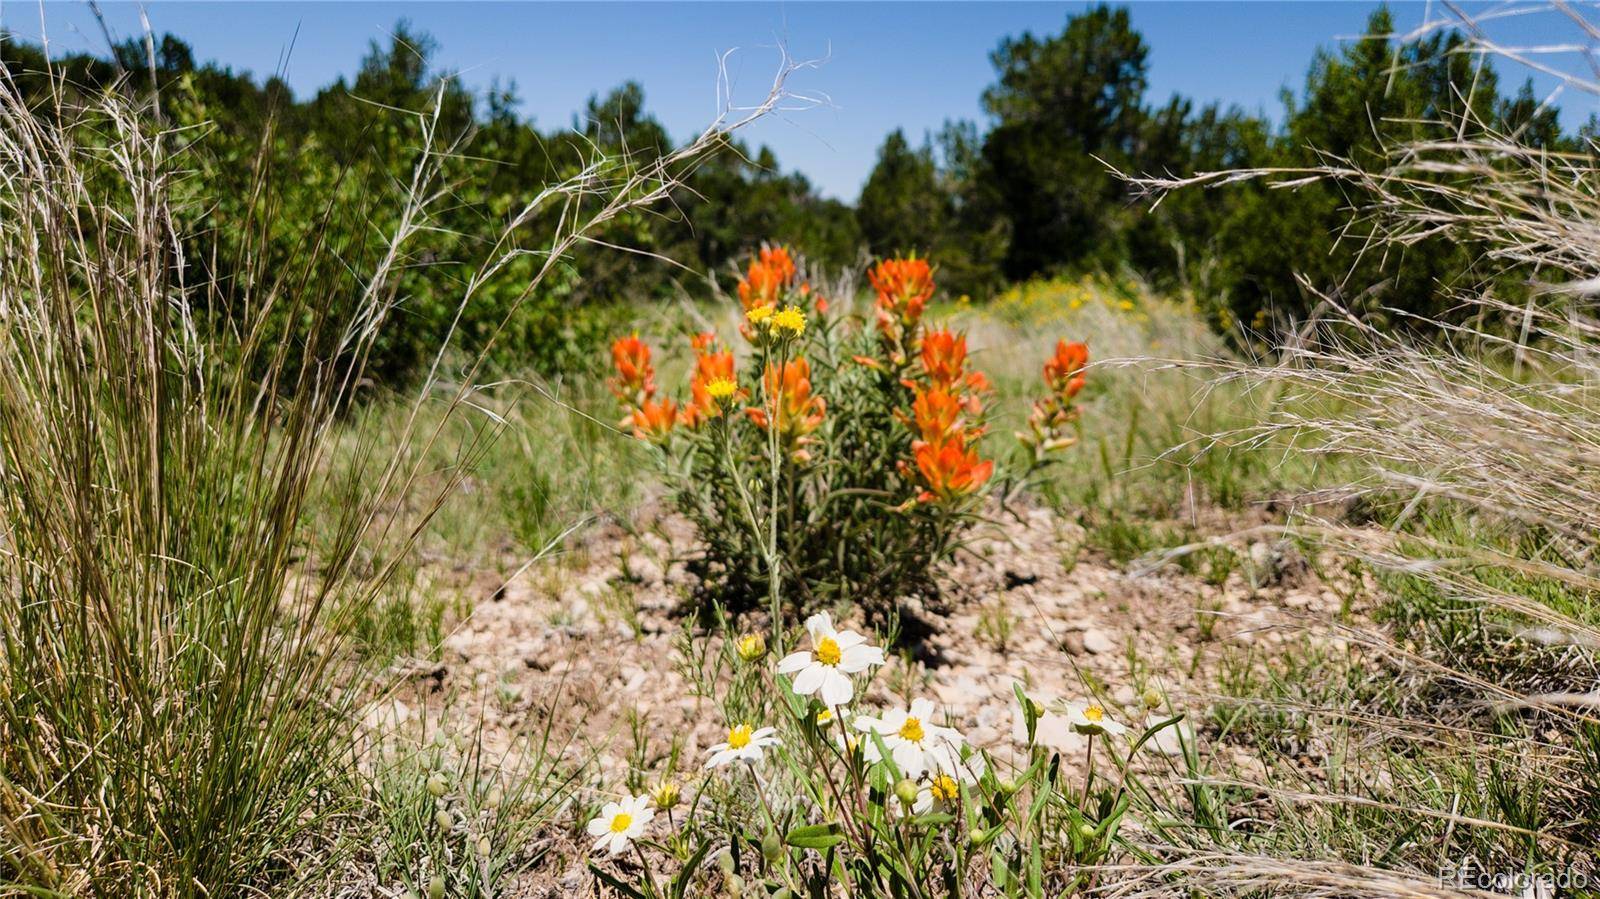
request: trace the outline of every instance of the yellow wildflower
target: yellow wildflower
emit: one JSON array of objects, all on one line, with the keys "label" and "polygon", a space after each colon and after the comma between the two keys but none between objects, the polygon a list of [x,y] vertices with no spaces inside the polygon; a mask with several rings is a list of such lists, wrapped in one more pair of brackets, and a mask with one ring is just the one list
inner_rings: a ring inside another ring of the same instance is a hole
[{"label": "yellow wildflower", "polygon": [[787,331],[794,336],[802,334],[806,325],[806,320],[803,312],[795,306],[788,306],[771,316],[770,327],[773,332]]}]

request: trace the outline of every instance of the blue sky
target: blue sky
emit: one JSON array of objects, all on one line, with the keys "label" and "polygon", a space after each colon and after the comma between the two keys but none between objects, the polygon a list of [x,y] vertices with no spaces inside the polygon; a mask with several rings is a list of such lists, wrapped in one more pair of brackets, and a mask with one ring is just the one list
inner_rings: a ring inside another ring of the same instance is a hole
[{"label": "blue sky", "polygon": [[[987,55],[1005,35],[1056,33],[1084,3],[1017,2],[696,2],[522,3],[457,0],[450,2],[256,2],[252,0],[154,1],[143,6],[156,32],[171,31],[191,42],[200,60],[217,60],[262,77],[281,70],[299,97],[354,71],[371,40],[383,41],[401,16],[437,39],[439,66],[458,71],[469,85],[482,89],[496,77],[517,82],[523,113],[545,129],[569,124],[588,96],[632,78],[644,84],[648,106],[678,139],[699,131],[716,113],[717,56],[727,51],[736,102],[762,96],[778,64],[780,43],[794,58],[821,60],[819,67],[795,74],[791,87],[829,102],[759,123],[746,136],[774,148],[784,168],[801,170],[829,196],[855,198],[886,132],[900,126],[915,138],[951,119],[982,119],[979,96],[994,74]],[[1133,20],[1149,44],[1150,103],[1178,92],[1201,101],[1220,100],[1277,117],[1282,87],[1300,88],[1313,51],[1359,33],[1374,2],[1148,0],[1130,4]],[[38,40],[43,19],[54,53],[104,49],[105,43],[88,7],[83,2],[0,0],[0,25],[27,40]],[[1549,15],[1505,20],[1500,36],[1524,44],[1574,40],[1572,28]],[[115,35],[139,34],[139,4],[112,0],[102,4]],[[1598,107],[1594,98],[1569,92],[1560,98],[1564,123],[1573,128]],[[1401,31],[1444,12],[1437,4],[1393,3]],[[1502,79],[1519,81],[1529,73],[1502,63]],[[1542,95],[1555,87],[1553,78],[1534,79]]]}]

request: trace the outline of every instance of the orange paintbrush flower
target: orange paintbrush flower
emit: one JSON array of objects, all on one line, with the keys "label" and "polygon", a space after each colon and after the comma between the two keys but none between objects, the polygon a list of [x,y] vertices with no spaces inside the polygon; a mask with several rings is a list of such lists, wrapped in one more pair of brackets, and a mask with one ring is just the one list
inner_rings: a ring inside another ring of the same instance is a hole
[{"label": "orange paintbrush flower", "polygon": [[677,421],[678,412],[675,404],[669,398],[658,401],[646,399],[632,414],[632,422],[635,436],[655,442],[662,442],[668,437]]},{"label": "orange paintbrush flower", "polygon": [[1086,345],[1080,342],[1068,343],[1064,338],[1057,342],[1054,355],[1045,363],[1043,371],[1045,381],[1052,392],[1066,399],[1072,398],[1082,389],[1086,382],[1085,368],[1088,362],[1088,350]]},{"label": "orange paintbrush flower", "polygon": [[920,319],[927,303],[934,293],[932,270],[926,260],[914,258],[882,260],[870,271],[868,277],[878,296],[879,324],[886,330],[897,324],[904,328],[913,327]]},{"label": "orange paintbrush flower", "polygon": [[938,443],[951,436],[960,436],[959,426],[963,405],[953,394],[943,387],[936,386],[926,389],[917,389],[912,408],[912,425],[923,442]]},{"label": "orange paintbrush flower", "polygon": [[795,277],[798,269],[787,247],[781,246],[764,247],[760,249],[758,256],[760,262],[777,273],[780,277],[783,284],[788,285]]},{"label": "orange paintbrush flower", "polygon": [[[692,428],[721,414],[722,403],[728,396],[716,396],[730,384],[737,384],[735,360],[732,351],[702,352],[697,355],[695,371],[691,380],[691,400],[681,412],[682,423]],[[735,387],[734,394],[744,393]],[[711,389],[713,384],[720,385],[716,390]]]},{"label": "orange paintbrush flower", "polygon": [[993,462],[981,458],[975,449],[967,449],[960,437],[951,437],[938,443],[919,441],[914,444],[913,449],[917,470],[926,487],[918,497],[919,502],[954,499],[971,494],[987,482],[993,471]]},{"label": "orange paintbrush flower", "polygon": [[653,395],[655,391],[654,372],[651,362],[651,349],[635,334],[618,340],[612,344],[611,351],[617,376],[609,382],[612,392],[625,402],[637,403]]},{"label": "orange paintbrush flower", "polygon": [[745,277],[738,283],[738,293],[742,306],[746,311],[759,306],[772,306],[777,304],[796,274],[796,265],[785,247],[764,247],[749,264]]},{"label": "orange paintbrush flower", "polygon": [[[821,398],[812,395],[809,364],[805,358],[785,363],[781,369],[769,364],[764,375],[765,392],[768,399],[765,405],[770,408],[776,399],[776,413],[778,430],[787,438],[798,444],[821,424],[824,418],[825,404]],[[753,422],[764,429],[768,426],[769,417],[767,408],[749,408],[747,414]]]},{"label": "orange paintbrush flower", "polygon": [[934,384],[953,389],[963,380],[967,352],[966,337],[947,330],[929,332],[922,338],[921,357],[925,373]]}]

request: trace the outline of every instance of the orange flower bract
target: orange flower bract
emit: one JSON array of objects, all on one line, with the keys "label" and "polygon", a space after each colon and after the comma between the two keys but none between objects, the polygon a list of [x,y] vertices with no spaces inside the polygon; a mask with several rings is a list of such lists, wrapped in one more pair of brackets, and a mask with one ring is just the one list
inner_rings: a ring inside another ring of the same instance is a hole
[{"label": "orange flower bract", "polygon": [[1086,382],[1085,368],[1088,362],[1088,347],[1080,342],[1069,343],[1064,338],[1057,342],[1054,355],[1044,364],[1043,373],[1045,382],[1053,392],[1065,398],[1071,399],[1082,389]]},{"label": "orange flower bract", "polygon": [[[692,428],[721,414],[721,405],[708,389],[713,382],[722,381],[737,382],[735,359],[732,351],[697,353],[695,371],[690,382],[691,398],[681,413],[682,423]],[[708,348],[710,343],[697,342],[693,345],[698,349]]]},{"label": "orange flower bract", "polygon": [[796,276],[796,265],[785,247],[764,247],[749,264],[745,277],[738,283],[738,293],[742,307],[746,310],[760,306],[769,306],[777,304],[785,290]]},{"label": "orange flower bract", "polygon": [[894,323],[906,328],[913,327],[920,319],[927,303],[935,291],[931,268],[926,260],[915,258],[897,258],[880,261],[868,274],[869,281],[877,292],[880,326],[887,329]]},{"label": "orange flower bract", "polygon": [[912,408],[914,427],[922,442],[937,443],[952,435],[957,435],[963,404],[944,387],[935,386],[924,390],[917,390]]},{"label": "orange flower bract", "polygon": [[930,381],[937,385],[952,388],[964,378],[967,353],[966,337],[947,330],[929,332],[922,338],[921,357],[924,370]]},{"label": "orange flower bract", "polygon": [[985,484],[992,474],[995,463],[981,458],[975,449],[969,449],[959,437],[952,437],[937,443],[917,441],[913,449],[917,470],[927,488],[917,497],[920,502],[954,499],[969,495]]},{"label": "orange flower bract", "polygon": [[614,366],[618,376],[610,381],[611,391],[626,402],[638,402],[651,396],[655,393],[654,371],[651,361],[651,349],[635,334],[615,341],[611,348]]},{"label": "orange flower bract", "polygon": [[635,436],[658,442],[664,441],[670,434],[677,422],[678,412],[673,400],[667,399],[658,401],[646,399],[631,415]]},{"label": "orange flower bract", "polygon": [[[775,404],[778,430],[787,438],[798,443],[820,426],[824,418],[825,406],[823,399],[812,394],[809,363],[803,358],[784,363],[781,369],[769,364],[764,375],[764,384],[769,408]],[[747,414],[753,422],[764,429],[769,426],[768,408],[749,408]]]}]

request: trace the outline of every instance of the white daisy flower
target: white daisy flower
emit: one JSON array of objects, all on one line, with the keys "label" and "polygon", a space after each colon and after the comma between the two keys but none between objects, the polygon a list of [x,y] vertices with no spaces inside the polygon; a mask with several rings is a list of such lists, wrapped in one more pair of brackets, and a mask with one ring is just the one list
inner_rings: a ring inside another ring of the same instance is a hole
[{"label": "white daisy flower", "polygon": [[866,638],[854,631],[837,631],[826,612],[811,616],[805,623],[812,645],[812,651],[798,651],[783,658],[776,667],[779,673],[793,675],[792,690],[797,695],[817,694],[826,707],[835,708],[850,701],[854,693],[854,686],[850,676],[884,663],[883,649],[866,645]]},{"label": "white daisy flower", "polygon": [[[1063,754],[1069,754],[1081,751],[1085,744],[1085,738],[1074,730],[1064,714],[1057,711],[1065,705],[1058,698],[1049,696],[1029,696],[1028,701],[1032,704],[1035,715],[1034,742],[1038,745]],[[1027,717],[1029,712],[1019,704],[1013,704],[1012,738],[1017,744],[1028,745]]]},{"label": "white daisy flower", "polygon": [[[879,719],[863,715],[855,718],[854,726],[860,732],[875,732],[880,735],[896,766],[905,777],[915,779],[931,769],[957,767],[960,760],[959,750],[965,739],[955,730],[932,724],[934,709],[932,702],[924,698],[918,698],[905,710],[892,710]],[[881,757],[875,741],[864,741],[865,757],[869,763],[878,761]]]},{"label": "white daisy flower", "polygon": [[919,789],[918,797],[912,808],[912,813],[917,816],[933,813],[951,812],[957,808],[960,798],[960,781],[948,774],[938,773]]},{"label": "white daisy flower", "polygon": [[597,838],[591,849],[592,853],[605,849],[613,856],[625,851],[631,842],[641,837],[655,813],[649,795],[627,796],[622,801],[607,803],[602,809],[599,815],[587,824],[587,833]]},{"label": "white daisy flower", "polygon": [[981,778],[987,768],[984,756],[978,752],[973,752],[967,757],[963,758],[964,737],[953,729],[945,728],[946,739],[943,745],[935,747],[927,753],[930,775],[940,774],[953,776],[963,783],[974,784]]},{"label": "white daisy flower", "polygon": [[777,745],[781,742],[774,727],[754,729],[748,724],[740,724],[730,728],[726,741],[712,746],[709,751],[711,754],[704,767],[708,769],[722,766],[735,761],[743,761],[753,763],[761,760],[764,750],[768,747]]},{"label": "white daisy flower", "polygon": [[1085,705],[1068,704],[1065,709],[1065,716],[1074,730],[1088,735],[1103,734],[1119,736],[1126,732],[1126,727],[1111,719],[1102,706],[1093,703]]}]

